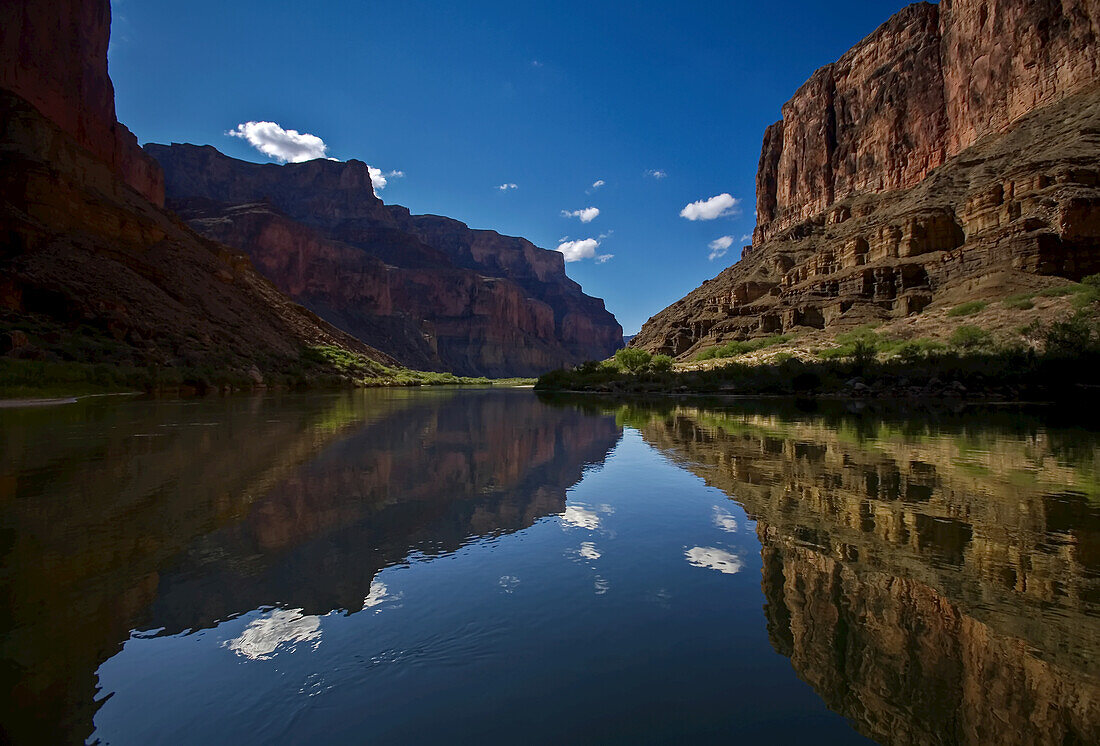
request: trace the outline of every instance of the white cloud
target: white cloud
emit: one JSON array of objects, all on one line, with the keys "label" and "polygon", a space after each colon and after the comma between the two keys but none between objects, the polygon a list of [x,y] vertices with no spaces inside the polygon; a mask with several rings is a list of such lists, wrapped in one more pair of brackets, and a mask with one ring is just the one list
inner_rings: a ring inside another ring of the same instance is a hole
[{"label": "white cloud", "polygon": [[498,190],[503,191],[514,190],[518,188],[515,183],[505,183],[496,187]]},{"label": "white cloud", "polygon": [[689,563],[693,566],[716,570],[724,574],[734,574],[740,571],[743,565],[739,558],[727,551],[711,547],[695,547],[686,551],[685,555]]},{"label": "white cloud", "polygon": [[561,215],[564,217],[578,217],[582,223],[588,223],[595,219],[600,214],[600,210],[595,207],[589,207],[571,211],[562,210]]},{"label": "white cloud", "polygon": [[588,258],[596,258],[596,248],[600,245],[598,240],[592,238],[582,239],[562,242],[556,250],[564,255],[566,262],[573,262]]},{"label": "white cloud", "polygon": [[751,233],[749,234],[743,234],[740,238],[740,242],[744,243],[749,242],[751,242],[752,238],[752,234]]},{"label": "white cloud", "polygon": [[591,187],[592,190],[598,189],[603,186],[607,183],[602,179],[599,179],[593,183]]},{"label": "white cloud", "polygon": [[598,255],[596,258],[596,262],[599,264],[603,264],[607,262],[613,258],[615,254],[605,254],[603,255]]},{"label": "white cloud", "polygon": [[712,220],[717,218],[734,214],[738,211],[739,200],[727,193],[723,193],[705,200],[696,201],[685,206],[680,212],[680,216],[692,221],[701,220]]},{"label": "white cloud", "polygon": [[663,170],[659,169],[650,169],[645,172],[645,175],[659,180],[667,177],[668,173]]},{"label": "white cloud", "polygon": [[236,129],[228,131],[226,135],[243,139],[264,154],[282,163],[296,163],[326,157],[327,146],[320,137],[290,129],[285,129],[276,123],[265,121],[250,121],[238,125]]},{"label": "white cloud", "polygon": [[707,245],[711,249],[708,259],[713,260],[725,255],[733,242],[732,236],[726,235],[712,241]]},{"label": "white cloud", "polygon": [[532,59],[531,66],[536,68],[540,68],[544,66],[544,65],[545,64],[538,60],[533,60]]}]

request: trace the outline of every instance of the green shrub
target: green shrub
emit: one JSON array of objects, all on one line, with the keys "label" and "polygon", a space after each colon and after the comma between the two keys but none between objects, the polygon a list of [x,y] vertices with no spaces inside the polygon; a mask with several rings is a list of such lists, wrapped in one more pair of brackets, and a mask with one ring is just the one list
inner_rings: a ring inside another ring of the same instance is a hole
[{"label": "green shrub", "polygon": [[1006,298],[1002,301],[1002,305],[1007,308],[1015,310],[1030,310],[1034,307],[1033,295],[1025,293],[1011,296]]},{"label": "green shrub", "polygon": [[985,309],[988,304],[983,301],[970,301],[956,306],[947,312],[947,317],[959,317],[973,315]]},{"label": "green shrub", "polygon": [[944,345],[938,341],[926,338],[920,338],[904,342],[899,346],[895,352],[896,356],[906,363],[915,363],[925,358],[929,355],[944,349]]},{"label": "green shrub", "polygon": [[615,361],[621,369],[631,373],[638,373],[644,370],[651,362],[651,355],[648,351],[638,348],[632,348],[629,347],[618,350],[615,354]]},{"label": "green shrub", "polygon": [[753,352],[783,343],[791,339],[791,335],[774,335],[769,337],[740,341],[742,340],[735,340],[718,347],[706,350],[696,355],[694,359],[699,361],[722,358],[730,358]]},{"label": "green shrub", "polygon": [[965,350],[973,350],[987,346],[992,342],[992,335],[988,331],[975,326],[962,325],[956,328],[950,338],[950,344],[955,347]]},{"label": "green shrub", "polygon": [[1058,357],[1073,357],[1091,350],[1096,344],[1097,331],[1086,315],[1080,312],[1064,321],[1053,323],[1046,331],[1044,339],[1047,354]]},{"label": "green shrub", "polygon": [[654,356],[653,356],[650,362],[650,368],[655,372],[670,372],[673,368],[673,358],[667,355],[659,354]]},{"label": "green shrub", "polygon": [[1084,290],[1085,286],[1075,283],[1062,285],[1046,288],[1037,292],[1036,295],[1042,297],[1062,297],[1075,294]]}]

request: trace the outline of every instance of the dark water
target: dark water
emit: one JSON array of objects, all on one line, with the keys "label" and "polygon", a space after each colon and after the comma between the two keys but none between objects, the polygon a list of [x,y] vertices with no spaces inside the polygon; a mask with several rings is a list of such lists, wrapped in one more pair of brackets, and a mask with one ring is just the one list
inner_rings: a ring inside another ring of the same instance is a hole
[{"label": "dark water", "polygon": [[3,555],[0,622],[3,736],[17,743],[668,743],[1099,743],[1100,731],[1100,435],[1057,413],[977,410],[956,414],[855,413],[836,406],[806,412],[789,403],[619,405],[597,399],[552,399],[519,390],[382,391],[173,401],[107,398],[47,409],[0,410],[0,549]]}]

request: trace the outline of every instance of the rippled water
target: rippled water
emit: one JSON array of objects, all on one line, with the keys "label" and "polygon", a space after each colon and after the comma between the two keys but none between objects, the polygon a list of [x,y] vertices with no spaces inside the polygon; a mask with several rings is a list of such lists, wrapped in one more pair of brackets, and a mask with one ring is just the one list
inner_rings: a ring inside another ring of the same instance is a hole
[{"label": "rippled water", "polygon": [[1,679],[3,737],[20,743],[296,743],[331,740],[373,743],[739,742],[744,743],[1100,743],[1100,435],[1055,412],[977,409],[956,413],[853,412],[840,405],[807,409],[783,402],[621,404],[596,398],[543,398],[524,390],[377,390],[172,401],[107,398],[47,409],[0,410]]}]

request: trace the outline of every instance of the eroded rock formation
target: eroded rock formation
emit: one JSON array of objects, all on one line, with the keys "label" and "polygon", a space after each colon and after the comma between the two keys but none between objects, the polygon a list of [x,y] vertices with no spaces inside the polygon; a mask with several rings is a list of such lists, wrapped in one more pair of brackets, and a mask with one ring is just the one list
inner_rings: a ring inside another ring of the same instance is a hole
[{"label": "eroded rock formation", "polygon": [[247,252],[263,273],[285,292],[337,326],[393,356],[410,367],[489,376],[536,375],[562,365],[606,357],[621,345],[621,328],[599,299],[589,297],[565,274],[563,255],[493,231],[472,229],[453,219],[431,215],[415,216],[401,206],[387,206],[374,195],[366,164],[359,161],[338,162],[322,160],[280,166],[253,164],[224,156],[212,147],[147,145],[146,149],[165,167],[169,202],[198,232]]},{"label": "eroded rock formation", "polygon": [[742,260],[650,320],[632,344],[681,356],[729,339],[781,331],[851,325],[917,314],[951,288],[977,276],[1005,275],[1004,287],[1019,273],[1054,274],[1074,279],[1100,269],[1100,94],[1100,3],[1093,1],[964,0],[936,5],[921,3],[903,9],[837,61],[817,71],[783,108],[783,119],[766,130],[757,177],[757,227]]},{"label": "eroded rock formation", "polygon": [[395,361],[324,322],[290,300],[256,272],[247,257],[201,237],[163,209],[163,182],[160,167],[137,146],[132,134],[115,120],[113,94],[106,59],[110,18],[109,0],[67,0],[53,4],[13,0],[0,7],[0,229],[0,328],[20,330],[29,341],[16,352],[48,360],[99,362],[157,368],[186,368],[236,374],[259,383],[267,374],[296,368],[304,347],[330,344],[357,350],[389,364]]}]

